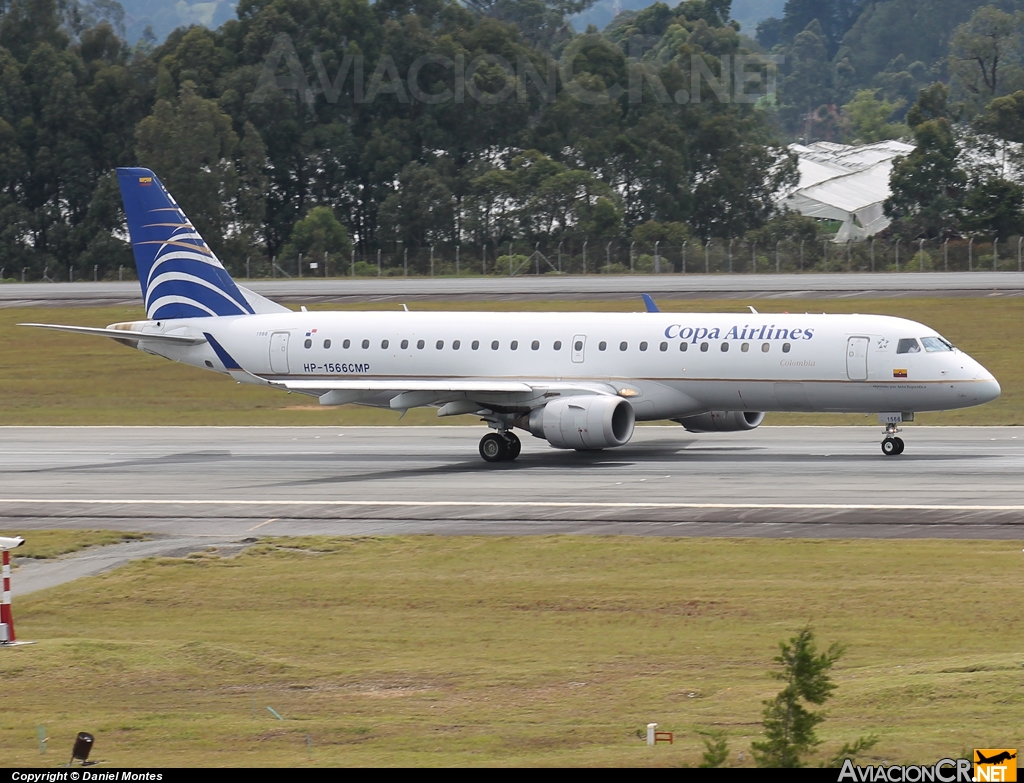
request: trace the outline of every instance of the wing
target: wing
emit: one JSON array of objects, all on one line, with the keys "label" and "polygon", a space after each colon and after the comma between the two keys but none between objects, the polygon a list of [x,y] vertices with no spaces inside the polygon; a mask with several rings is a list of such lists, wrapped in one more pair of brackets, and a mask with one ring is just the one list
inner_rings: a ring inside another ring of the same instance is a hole
[{"label": "wing", "polygon": [[570,395],[616,395],[616,391],[611,385],[600,382],[582,382],[570,383],[535,380],[420,378],[391,377],[387,378],[264,380],[267,385],[289,391],[317,396],[323,405],[337,405],[360,401],[383,400],[383,405],[400,410],[423,406],[443,406],[449,403],[477,403],[479,408],[496,406],[529,409],[544,403],[548,398]]}]

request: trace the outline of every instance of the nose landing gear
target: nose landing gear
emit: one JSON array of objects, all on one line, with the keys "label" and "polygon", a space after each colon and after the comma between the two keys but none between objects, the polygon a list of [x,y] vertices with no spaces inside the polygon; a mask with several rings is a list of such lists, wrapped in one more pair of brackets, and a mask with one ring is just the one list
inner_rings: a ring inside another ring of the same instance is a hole
[{"label": "nose landing gear", "polygon": [[515,434],[507,430],[500,430],[489,433],[482,438],[479,445],[479,451],[482,458],[489,462],[514,461],[521,453],[521,441]]},{"label": "nose landing gear", "polygon": [[889,456],[895,456],[903,453],[905,446],[904,441],[895,435],[901,430],[895,424],[891,423],[886,425],[886,434],[881,444],[881,448],[884,455]]}]

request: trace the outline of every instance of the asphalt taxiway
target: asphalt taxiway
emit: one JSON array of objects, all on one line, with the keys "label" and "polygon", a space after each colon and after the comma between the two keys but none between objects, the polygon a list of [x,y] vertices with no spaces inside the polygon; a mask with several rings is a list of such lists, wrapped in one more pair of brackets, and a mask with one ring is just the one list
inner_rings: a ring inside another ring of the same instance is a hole
[{"label": "asphalt taxiway", "polygon": [[626,447],[591,453],[564,452],[524,434],[523,455],[514,463],[485,464],[476,451],[484,427],[263,428],[171,427],[0,427],[0,527],[21,532],[50,527],[125,529],[217,544],[265,534],[540,534],[563,533],[717,536],[1024,539],[1024,429],[1008,427],[905,427],[906,453],[886,458],[880,450],[881,427],[768,427],[745,433],[694,435],[678,427],[640,427]]},{"label": "asphalt taxiway", "polygon": [[[506,299],[621,299],[645,292],[657,296],[679,298],[896,298],[910,296],[1024,296],[1024,272],[970,272],[932,273],[726,274],[601,275],[432,278],[423,277],[263,279],[239,282],[272,299],[299,303],[389,301],[415,301],[421,299],[447,299],[477,301]],[[71,283],[15,283],[0,285],[0,307],[126,305],[137,305],[141,302],[138,282],[81,282]]]}]

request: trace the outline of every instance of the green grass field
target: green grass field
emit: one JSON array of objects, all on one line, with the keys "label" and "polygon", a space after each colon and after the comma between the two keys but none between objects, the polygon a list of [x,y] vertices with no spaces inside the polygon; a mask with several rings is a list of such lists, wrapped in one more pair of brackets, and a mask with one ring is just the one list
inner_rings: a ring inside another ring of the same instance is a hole
[{"label": "green grass field", "polygon": [[[703,748],[699,730],[722,730],[730,743],[730,765],[750,766],[750,742],[758,736],[762,703],[781,687],[768,676],[778,643],[810,623],[821,646],[840,641],[848,650],[833,672],[838,688],[818,734],[824,741],[814,762],[832,756],[844,742],[873,732],[881,738],[869,761],[929,763],[974,747],[1024,747],[1024,656],[1022,627],[1024,542],[946,541],[835,541],[562,536],[516,537],[426,537],[273,539],[228,560],[209,555],[144,561],[14,601],[18,636],[39,644],[0,651],[0,749],[4,766],[64,764],[78,730],[97,737],[93,756],[114,765],[318,766],[323,765],[697,765]],[[635,734],[651,720],[676,733],[677,743],[648,748]],[[47,726],[50,753],[39,755],[35,726]]]},{"label": "green grass field", "polygon": [[[237,384],[230,379],[125,348],[105,339],[15,327],[18,322],[66,323],[93,326],[145,317],[139,308],[0,309],[0,398],[0,422],[11,425],[357,425],[398,423],[398,413],[350,406],[326,409],[311,398]],[[918,424],[1024,424],[1024,366],[1015,350],[1017,325],[1024,322],[1024,298],[969,298],[750,301],[763,313],[798,309],[810,312],[869,312],[903,316],[929,324],[984,364],[1000,381],[1004,392],[999,400],[978,408],[919,416]],[[640,309],[640,301],[419,302],[413,305],[420,310],[629,311]],[[766,424],[877,424],[876,417],[804,414],[770,414]],[[664,311],[746,311],[746,302],[714,300],[664,300],[659,303]],[[438,420],[433,409],[412,409],[401,424],[477,423],[473,416]],[[358,305],[322,306],[318,309],[396,309],[394,304],[368,303]]]}]

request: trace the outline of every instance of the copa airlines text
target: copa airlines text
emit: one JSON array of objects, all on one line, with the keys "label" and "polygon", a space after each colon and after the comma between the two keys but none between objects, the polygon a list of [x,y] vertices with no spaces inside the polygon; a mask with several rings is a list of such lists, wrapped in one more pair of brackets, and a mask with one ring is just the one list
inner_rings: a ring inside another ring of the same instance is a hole
[{"label": "copa airlines text", "polygon": [[989,402],[1000,395],[999,383],[983,366],[923,324],[901,318],[873,315],[782,314],[660,314],[648,299],[648,313],[294,312],[236,284],[156,176],[145,168],[117,170],[148,318],[102,328],[33,324],[59,330],[105,336],[152,354],[231,376],[239,381],[314,396],[324,405],[355,403],[401,411],[420,406],[435,406],[439,416],[475,414],[492,428],[479,444],[482,457],[492,462],[518,458],[522,443],[512,430],[523,429],[559,448],[600,449],[627,444],[637,421],[672,419],[693,432],[749,430],[759,426],[768,411],[876,413],[886,428],[881,450],[888,456],[903,453],[898,425],[918,412],[962,408]]}]

